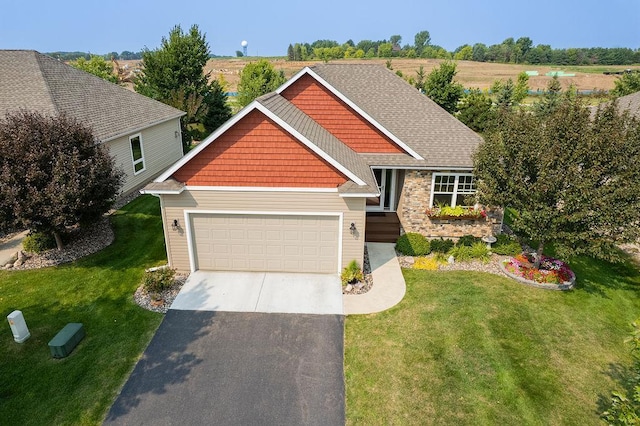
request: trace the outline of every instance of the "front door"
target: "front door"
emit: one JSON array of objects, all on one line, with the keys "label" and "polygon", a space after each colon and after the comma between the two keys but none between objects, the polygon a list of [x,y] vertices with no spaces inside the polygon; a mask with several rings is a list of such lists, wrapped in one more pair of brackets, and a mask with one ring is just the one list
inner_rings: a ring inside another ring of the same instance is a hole
[{"label": "front door", "polygon": [[377,182],[380,194],[380,198],[375,198],[367,199],[367,211],[395,211],[395,199],[396,177],[396,169],[373,169],[374,174]]}]

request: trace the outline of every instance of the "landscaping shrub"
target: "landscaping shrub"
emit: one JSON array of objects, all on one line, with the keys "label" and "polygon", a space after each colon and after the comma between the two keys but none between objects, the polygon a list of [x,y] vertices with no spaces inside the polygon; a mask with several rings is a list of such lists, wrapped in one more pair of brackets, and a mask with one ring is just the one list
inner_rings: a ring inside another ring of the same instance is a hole
[{"label": "landscaping shrub", "polygon": [[161,292],[170,288],[173,284],[176,271],[175,269],[167,268],[160,268],[150,271],[146,271],[143,280],[143,287],[148,293],[155,294],[161,293]]},{"label": "landscaping shrub", "polygon": [[482,242],[476,242],[470,247],[471,251],[471,258],[479,260],[485,262],[489,261],[490,257],[490,251],[486,244]]},{"label": "landscaping shrub", "polygon": [[341,279],[343,286],[351,283],[359,282],[364,280],[364,276],[359,264],[358,264],[356,260],[352,260],[343,270],[341,274]]},{"label": "landscaping shrub", "polygon": [[431,251],[439,253],[446,253],[454,247],[454,242],[450,239],[445,239],[439,238],[441,239],[431,240],[430,243]]},{"label": "landscaping shrub", "polygon": [[450,255],[452,255],[457,262],[461,262],[470,261],[472,258],[472,250],[471,246],[462,245],[454,247],[450,250]]},{"label": "landscaping shrub", "polygon": [[411,256],[422,256],[430,253],[431,249],[430,242],[422,234],[416,233],[406,233],[398,238],[396,245],[397,250],[404,255]]},{"label": "landscaping shrub", "polygon": [[46,232],[35,232],[27,235],[24,239],[22,244],[24,251],[29,252],[35,253],[39,253],[56,247],[56,242],[54,237],[52,233]]},{"label": "landscaping shrub", "polygon": [[429,257],[421,257],[417,259],[413,265],[414,270],[415,269],[426,270],[437,270],[438,268],[439,263],[437,259]]},{"label": "landscaping shrub", "polygon": [[516,237],[510,235],[504,234],[500,234],[496,236],[497,240],[492,247],[492,252],[501,255],[514,256],[522,252],[522,248]]},{"label": "landscaping shrub", "polygon": [[460,237],[458,241],[456,242],[456,246],[472,246],[474,243],[481,242],[481,238],[471,235],[465,235],[461,237]]},{"label": "landscaping shrub", "polygon": [[453,256],[456,261],[461,262],[469,261],[475,259],[480,260],[484,262],[488,261],[490,257],[489,250],[485,244],[481,242],[477,242],[470,246],[466,245],[460,245],[455,247],[451,249],[449,253]]}]

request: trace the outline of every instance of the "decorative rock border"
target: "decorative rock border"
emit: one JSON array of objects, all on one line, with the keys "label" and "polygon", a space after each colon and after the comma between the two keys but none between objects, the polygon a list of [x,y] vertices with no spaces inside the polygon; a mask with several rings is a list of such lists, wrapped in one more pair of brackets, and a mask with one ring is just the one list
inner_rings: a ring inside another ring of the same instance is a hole
[{"label": "decorative rock border", "polygon": [[530,280],[524,278],[511,273],[506,268],[504,264],[510,260],[508,259],[499,262],[499,267],[505,275],[521,283],[532,287],[549,290],[566,291],[574,289],[576,279],[575,274],[571,270],[571,280],[567,282],[560,284],[544,283],[540,283]]}]

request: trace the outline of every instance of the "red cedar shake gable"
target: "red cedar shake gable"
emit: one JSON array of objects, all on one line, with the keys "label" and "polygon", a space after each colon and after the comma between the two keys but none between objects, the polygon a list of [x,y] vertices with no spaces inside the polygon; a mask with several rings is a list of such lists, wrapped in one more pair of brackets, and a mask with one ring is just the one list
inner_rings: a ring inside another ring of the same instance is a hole
[{"label": "red cedar shake gable", "polygon": [[229,186],[333,188],[344,184],[348,179],[341,173],[297,139],[259,111],[255,110],[247,114],[173,174],[173,178],[190,186]]},{"label": "red cedar shake gable", "polygon": [[281,95],[292,103],[319,124],[356,152],[361,153],[404,153],[404,151],[373,125],[311,76],[306,73],[283,91]]}]

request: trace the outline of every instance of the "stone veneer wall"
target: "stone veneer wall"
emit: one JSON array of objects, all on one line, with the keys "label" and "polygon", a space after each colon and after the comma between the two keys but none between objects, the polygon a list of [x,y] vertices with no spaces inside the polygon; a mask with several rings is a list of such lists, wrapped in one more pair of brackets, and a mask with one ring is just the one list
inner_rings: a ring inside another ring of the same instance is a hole
[{"label": "stone veneer wall", "polygon": [[488,218],[477,220],[452,220],[430,219],[425,212],[429,206],[432,178],[432,172],[424,170],[406,170],[404,181],[397,212],[402,226],[402,232],[413,232],[420,233],[430,238],[457,238],[468,234],[480,237],[488,235],[495,235],[501,232],[501,227],[503,215],[502,209],[488,209]]}]

